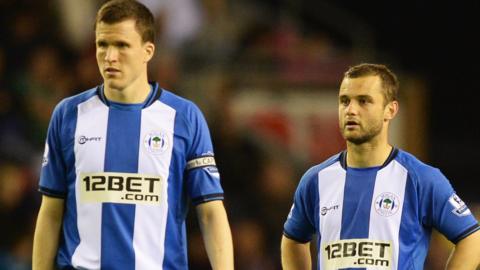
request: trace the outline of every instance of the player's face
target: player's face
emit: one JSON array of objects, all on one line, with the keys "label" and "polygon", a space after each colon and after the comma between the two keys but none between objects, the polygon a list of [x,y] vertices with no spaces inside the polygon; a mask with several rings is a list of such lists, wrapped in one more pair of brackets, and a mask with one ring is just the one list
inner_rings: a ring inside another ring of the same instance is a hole
[{"label": "player's face", "polygon": [[150,42],[142,42],[142,38],[136,29],[134,20],[126,20],[121,22],[110,24],[99,22],[96,27],[96,56],[99,69],[104,80],[105,86],[111,89],[122,90],[132,85],[140,79],[146,78],[147,66],[147,62],[152,58],[154,45]]},{"label": "player's face", "polygon": [[339,94],[339,122],[340,130],[344,138],[348,141],[355,144],[362,144],[370,141],[381,133],[384,127],[388,106],[385,106],[381,79],[377,76],[367,76],[358,78],[345,78],[342,82]]}]

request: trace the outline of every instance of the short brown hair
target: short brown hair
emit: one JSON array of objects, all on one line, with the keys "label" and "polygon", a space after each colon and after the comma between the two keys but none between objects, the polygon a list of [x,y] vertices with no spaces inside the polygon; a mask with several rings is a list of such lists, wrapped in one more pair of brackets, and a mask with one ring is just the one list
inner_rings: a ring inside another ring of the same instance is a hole
[{"label": "short brown hair", "polygon": [[134,0],[111,0],[103,4],[97,13],[95,24],[95,31],[98,23],[103,22],[108,24],[112,24],[124,21],[125,20],[132,19],[136,21],[135,26],[141,37],[143,42],[150,42],[154,43],[155,37],[155,27],[153,15],[147,7],[140,3]]},{"label": "short brown hair", "polygon": [[386,104],[392,101],[397,100],[398,91],[399,87],[399,82],[395,74],[384,65],[378,64],[363,63],[349,68],[349,70],[344,74],[344,78],[357,78],[367,76],[379,76],[382,82],[382,85],[384,89],[385,104]]}]

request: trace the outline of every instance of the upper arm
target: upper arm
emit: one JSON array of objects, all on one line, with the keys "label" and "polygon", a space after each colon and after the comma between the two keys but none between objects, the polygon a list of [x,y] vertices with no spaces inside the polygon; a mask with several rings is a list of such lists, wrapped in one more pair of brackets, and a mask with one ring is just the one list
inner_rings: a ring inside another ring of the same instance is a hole
[{"label": "upper arm", "polygon": [[447,264],[447,269],[475,269],[479,266],[480,262],[480,232],[478,229],[477,231],[467,236],[458,242]]},{"label": "upper arm", "polygon": [[223,232],[229,230],[229,226],[226,211],[223,204],[223,201],[219,200],[214,200],[216,201],[211,201],[199,204],[196,207],[197,218],[199,223],[200,228],[203,233],[207,232],[207,234],[211,234],[211,232]]},{"label": "upper arm", "polygon": [[211,201],[203,203],[197,205],[196,208],[197,215],[200,221],[217,214],[226,212],[225,211],[225,207],[224,209],[223,201],[219,200],[214,200],[216,201]]},{"label": "upper arm", "polygon": [[61,103],[55,109],[52,115],[48,128],[45,149],[43,157],[41,172],[40,177],[39,190],[44,194],[55,197],[64,198],[67,190],[66,183],[65,165],[62,150],[61,138],[62,130],[61,131],[62,122]]},{"label": "upper arm", "polygon": [[479,224],[467,206],[455,192],[448,180],[439,170],[435,169],[430,171],[428,175],[424,174],[425,183],[422,189],[422,202],[423,220],[425,225],[434,227],[448,238],[451,242],[456,243],[479,229]]},{"label": "upper arm", "polygon": [[213,146],[211,140],[210,133],[206,121],[198,107],[193,104],[190,107],[186,116],[189,127],[189,139],[188,148],[186,152],[186,178],[188,194],[195,205],[214,200],[219,200],[223,199],[223,190],[221,186],[219,173],[215,162]]},{"label": "upper arm", "polygon": [[300,243],[296,241],[283,236],[281,242],[281,254],[282,268],[286,270],[289,269],[304,269],[308,270],[312,269],[311,264],[310,243]]},{"label": "upper arm", "polygon": [[40,215],[47,218],[51,220],[56,220],[61,221],[63,216],[64,208],[64,199],[43,195],[40,210]]},{"label": "upper arm", "polygon": [[284,250],[292,249],[296,249],[303,250],[301,249],[309,250],[310,242],[305,242],[307,243],[301,242],[299,242],[284,235],[283,234],[281,241],[281,249]]},{"label": "upper arm", "polygon": [[315,233],[317,224],[315,216],[316,210],[316,205],[318,205],[318,190],[316,186],[317,181],[316,172],[308,171],[302,178],[298,186],[294,196],[294,202],[291,209],[284,226],[284,235],[298,242],[305,243],[310,241]]},{"label": "upper arm", "polygon": [[479,259],[480,257],[480,230],[478,230],[469,235],[464,238],[457,243],[456,248],[461,247],[465,248],[469,250],[476,250],[479,255]]}]

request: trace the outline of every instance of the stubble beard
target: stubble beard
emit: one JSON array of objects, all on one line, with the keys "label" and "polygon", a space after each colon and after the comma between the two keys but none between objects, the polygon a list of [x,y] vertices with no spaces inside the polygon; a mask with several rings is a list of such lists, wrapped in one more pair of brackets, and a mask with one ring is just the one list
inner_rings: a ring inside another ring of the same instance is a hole
[{"label": "stubble beard", "polygon": [[379,135],[382,129],[382,124],[380,123],[374,123],[376,124],[371,126],[365,131],[362,130],[364,129],[360,129],[360,134],[348,134],[344,126],[341,130],[342,135],[346,141],[352,143],[356,145],[361,145],[368,142],[372,141],[372,139]]}]

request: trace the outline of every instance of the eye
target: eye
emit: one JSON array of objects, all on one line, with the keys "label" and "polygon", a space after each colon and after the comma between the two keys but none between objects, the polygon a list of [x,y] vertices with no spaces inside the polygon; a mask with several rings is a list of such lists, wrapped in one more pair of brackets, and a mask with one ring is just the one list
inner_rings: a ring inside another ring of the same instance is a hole
[{"label": "eye", "polygon": [[348,105],[350,101],[349,99],[345,98],[340,98],[339,103],[344,106],[348,106]]},{"label": "eye", "polygon": [[99,41],[98,43],[97,41],[97,47],[100,48],[106,48],[107,47],[107,43],[103,41]]},{"label": "eye", "polygon": [[117,47],[122,49],[130,47],[128,46],[130,45],[124,42],[119,42],[118,44],[117,42]]},{"label": "eye", "polygon": [[358,100],[359,104],[364,105],[369,103],[373,103],[372,102],[371,98],[367,97],[360,97]]}]

